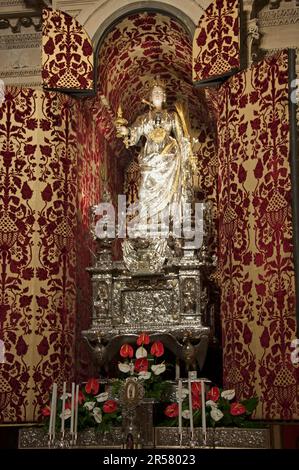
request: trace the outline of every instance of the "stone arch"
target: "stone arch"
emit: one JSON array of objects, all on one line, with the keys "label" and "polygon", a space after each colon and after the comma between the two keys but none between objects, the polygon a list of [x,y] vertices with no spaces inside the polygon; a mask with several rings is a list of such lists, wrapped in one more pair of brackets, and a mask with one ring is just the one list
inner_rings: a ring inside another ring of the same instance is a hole
[{"label": "stone arch", "polygon": [[131,0],[129,4],[123,0],[99,0],[98,2],[85,9],[78,15],[77,20],[85,29],[96,47],[102,36],[111,25],[121,17],[141,9],[147,9],[159,11],[175,16],[184,23],[192,38],[199,19],[212,0],[201,0],[201,3],[197,0],[166,0],[162,1],[156,0]]},{"label": "stone arch", "polygon": [[250,18],[252,19],[257,18],[259,12],[269,4],[269,0],[254,0],[252,5]]}]

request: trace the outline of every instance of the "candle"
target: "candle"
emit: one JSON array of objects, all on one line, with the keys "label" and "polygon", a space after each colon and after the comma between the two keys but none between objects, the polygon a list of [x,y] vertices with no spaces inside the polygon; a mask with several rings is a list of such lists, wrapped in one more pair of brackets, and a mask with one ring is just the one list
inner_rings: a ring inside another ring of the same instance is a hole
[{"label": "candle", "polygon": [[54,401],[53,419],[52,427],[53,439],[54,441],[55,437],[56,419],[57,401],[57,383],[54,383],[53,387]]},{"label": "candle", "polygon": [[191,442],[195,441],[194,440],[194,431],[193,416],[192,397],[192,380],[190,377],[190,371],[189,374],[188,384],[189,398],[189,403],[190,421],[190,426]]},{"label": "candle", "polygon": [[180,365],[178,360],[176,361],[175,372],[175,376],[176,380],[179,380],[180,376]]},{"label": "candle", "polygon": [[55,418],[56,410],[57,390],[57,384],[55,383],[54,382],[52,390],[51,405],[50,413],[49,430],[49,438],[51,442],[52,438],[54,439],[55,433]]},{"label": "candle", "polygon": [[66,392],[66,382],[63,383],[62,401],[61,421],[61,431],[62,435],[64,435],[65,429],[65,410]]},{"label": "candle", "polygon": [[72,382],[71,403],[71,417],[70,432],[73,437],[74,431],[74,424],[75,406],[75,384],[76,383]]},{"label": "candle", "polygon": [[77,438],[78,422],[78,415],[79,397],[79,386],[77,383],[76,387],[75,402],[75,422],[74,426],[75,442]]},{"label": "candle", "polygon": [[206,445],[206,440],[207,436],[206,429],[206,418],[205,399],[205,383],[204,379],[202,379],[200,380],[201,386],[201,390],[202,408],[202,429],[203,441],[203,445]]},{"label": "candle", "polygon": [[178,384],[178,396],[179,414],[179,429],[180,447],[182,444],[182,379],[179,379]]}]

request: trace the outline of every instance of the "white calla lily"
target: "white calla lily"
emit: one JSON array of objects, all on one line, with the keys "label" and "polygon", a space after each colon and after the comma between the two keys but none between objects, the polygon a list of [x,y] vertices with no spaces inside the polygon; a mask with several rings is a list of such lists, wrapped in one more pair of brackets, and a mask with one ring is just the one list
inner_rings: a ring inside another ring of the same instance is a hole
[{"label": "white calla lily", "polygon": [[125,363],[123,363],[119,362],[118,364],[118,368],[121,372],[126,373],[130,372],[131,369],[129,364]]},{"label": "white calla lily", "polygon": [[159,375],[164,372],[165,372],[166,368],[165,364],[163,363],[155,365],[153,365],[151,367],[151,369],[155,375]]},{"label": "white calla lily", "polygon": [[89,411],[90,411],[94,408],[96,403],[92,401],[92,403],[90,400],[89,402],[85,402],[83,406]]},{"label": "white calla lily", "polygon": [[225,399],[229,400],[229,401],[233,399],[235,396],[235,390],[231,389],[232,390],[228,390],[222,391],[221,396],[222,397]]},{"label": "white calla lily", "polygon": [[190,411],[188,408],[186,411],[185,409],[182,413],[182,417],[185,419],[190,419]]},{"label": "white calla lily", "polygon": [[148,354],[145,348],[141,346],[142,347],[139,347],[136,351],[136,357],[137,359],[142,358],[148,357],[147,356]]},{"label": "white calla lily", "polygon": [[[64,420],[66,420],[71,417],[71,409],[65,409],[64,416]],[[62,414],[61,412],[60,417],[62,420]]]},{"label": "white calla lily", "polygon": [[96,396],[95,395],[95,399],[98,401],[96,402],[103,402],[107,400],[108,398],[108,392],[104,392]]},{"label": "white calla lily", "polygon": [[66,401],[67,399],[72,397],[72,395],[73,394],[69,393],[65,392],[67,393],[61,395],[60,399],[63,400],[63,397]]},{"label": "white calla lily", "polygon": [[[189,391],[188,388],[182,388],[182,400],[183,400],[189,395]],[[176,391],[176,397],[178,401],[179,399],[179,393],[177,389]]]},{"label": "white calla lily", "polygon": [[95,407],[93,410],[93,415],[95,420],[99,425],[102,421],[102,412],[100,408],[99,407]]},{"label": "white calla lily", "polygon": [[149,371],[141,371],[140,373],[139,371],[138,378],[139,379],[147,380],[150,379],[151,375],[151,372]]},{"label": "white calla lily", "polygon": [[206,406],[210,406],[212,408],[217,408],[217,403],[212,400],[208,400],[207,402],[206,400]]},{"label": "white calla lily", "polygon": [[222,419],[224,415],[223,414],[218,408],[214,407],[212,407],[210,414],[213,420],[216,422]]}]

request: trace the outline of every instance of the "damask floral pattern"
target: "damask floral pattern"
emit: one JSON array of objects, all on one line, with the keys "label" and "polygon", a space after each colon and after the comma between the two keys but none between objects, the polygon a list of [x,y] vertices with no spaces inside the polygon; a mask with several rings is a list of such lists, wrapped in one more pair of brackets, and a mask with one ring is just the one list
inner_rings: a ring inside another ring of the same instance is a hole
[{"label": "damask floral pattern", "polygon": [[6,93],[6,98],[0,112],[1,172],[1,206],[0,231],[1,281],[1,336],[6,348],[5,363],[0,366],[0,387],[1,421],[22,421],[35,420],[53,381],[71,378],[73,363],[75,298],[76,294],[76,250],[75,241],[76,221],[77,175],[75,146],[76,142],[71,115],[74,104],[70,98],[34,90],[10,88]]},{"label": "damask floral pattern", "polygon": [[93,90],[93,50],[91,41],[81,25],[71,16],[61,11],[49,9],[43,9],[43,16],[42,45],[42,72],[43,84],[45,88],[52,89]]},{"label": "damask floral pattern", "polygon": [[225,75],[230,74],[240,67],[239,36],[239,0],[213,0],[200,19],[193,40],[193,81],[198,83],[221,78]]},{"label": "damask floral pattern", "polygon": [[115,116],[119,104],[123,108],[125,117],[131,122],[146,109],[141,99],[149,99],[149,87],[151,79],[158,73],[167,81],[167,101],[169,105],[182,96],[188,99],[190,114],[204,121],[206,117],[205,101],[203,93],[192,86],[192,52],[191,39],[184,25],[177,20],[161,13],[151,12],[142,12],[130,15],[116,24],[112,30],[108,33],[100,47],[99,54],[98,82]]},{"label": "damask floral pattern", "polygon": [[222,296],[221,304],[224,348],[224,377],[226,386],[236,389],[238,394],[247,397],[256,392],[261,397],[257,417],[276,419],[293,419],[299,416],[298,387],[299,369],[290,362],[290,343],[295,336],[294,283],[294,269],[292,257],[292,229],[290,169],[288,159],[289,145],[288,98],[288,67],[287,52],[282,52],[261,62],[250,69],[233,77],[222,87],[218,123],[219,147],[219,223],[221,280]]}]

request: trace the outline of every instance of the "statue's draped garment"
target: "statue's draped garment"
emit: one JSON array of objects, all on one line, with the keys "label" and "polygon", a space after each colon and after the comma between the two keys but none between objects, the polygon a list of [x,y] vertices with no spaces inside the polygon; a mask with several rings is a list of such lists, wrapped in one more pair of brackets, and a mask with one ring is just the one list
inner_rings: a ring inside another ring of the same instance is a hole
[{"label": "statue's draped garment", "polygon": [[160,112],[150,110],[142,116],[138,117],[134,124],[130,127],[130,145],[136,145],[142,136],[146,136],[146,142],[142,150],[139,155],[139,162],[141,177],[139,192],[139,215],[141,224],[149,218],[153,219],[159,215],[173,203],[177,203],[180,211],[181,205],[188,200],[186,178],[186,170],[191,152],[190,138],[185,137],[181,120],[177,113],[164,110]]}]

